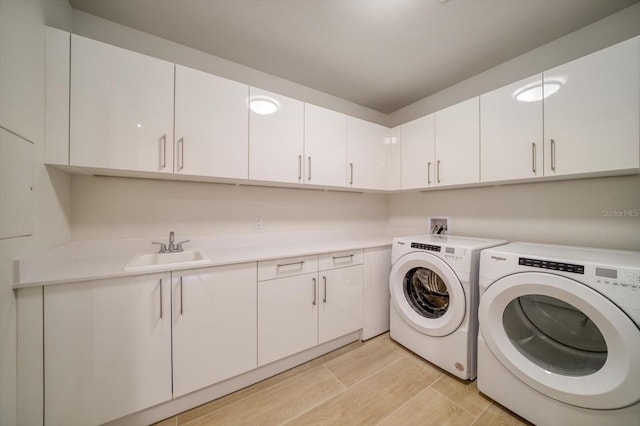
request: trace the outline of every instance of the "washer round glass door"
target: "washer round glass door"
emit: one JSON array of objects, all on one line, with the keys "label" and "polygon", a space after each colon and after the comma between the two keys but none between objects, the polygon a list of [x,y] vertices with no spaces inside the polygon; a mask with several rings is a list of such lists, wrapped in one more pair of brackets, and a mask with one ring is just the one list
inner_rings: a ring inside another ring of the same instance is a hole
[{"label": "washer round glass door", "polygon": [[455,273],[446,263],[439,258],[428,253],[420,252],[411,252],[398,259],[393,266],[390,276],[390,288],[391,300],[397,311],[404,320],[417,330],[431,336],[440,337],[453,333],[460,325],[465,316],[466,304],[464,290]]},{"label": "washer round glass door", "polygon": [[552,274],[527,272],[508,276],[493,283],[481,297],[479,312],[480,329],[483,337],[492,352],[509,371],[531,387],[559,401],[581,407],[595,409],[613,409],[625,407],[640,400],[640,361],[637,356],[640,351],[640,330],[620,309],[599,293],[583,284],[568,278]]}]

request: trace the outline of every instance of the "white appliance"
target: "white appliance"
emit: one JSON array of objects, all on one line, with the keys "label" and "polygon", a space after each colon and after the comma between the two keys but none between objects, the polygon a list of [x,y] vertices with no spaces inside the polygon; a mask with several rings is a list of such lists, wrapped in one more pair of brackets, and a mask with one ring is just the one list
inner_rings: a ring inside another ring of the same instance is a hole
[{"label": "white appliance", "polygon": [[425,359],[461,378],[471,380],[476,377],[476,361],[478,270],[480,250],[502,244],[507,241],[435,235],[394,238],[392,249],[392,267],[389,284],[391,305],[390,310],[390,336],[396,341]]},{"label": "white appliance", "polygon": [[484,251],[481,256],[478,352],[478,388],[488,396],[531,422],[541,425],[640,425],[640,252],[604,250],[523,243],[513,243]]}]

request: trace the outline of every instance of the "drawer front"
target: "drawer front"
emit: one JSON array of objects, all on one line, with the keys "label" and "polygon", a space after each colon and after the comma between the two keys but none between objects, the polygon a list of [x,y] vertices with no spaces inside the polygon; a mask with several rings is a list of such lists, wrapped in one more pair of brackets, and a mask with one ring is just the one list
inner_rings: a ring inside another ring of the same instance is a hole
[{"label": "drawer front", "polygon": [[258,281],[268,280],[278,278],[310,273],[318,271],[318,256],[312,256],[295,257],[271,260],[258,262]]},{"label": "drawer front", "polygon": [[350,266],[362,264],[363,262],[363,250],[353,250],[349,251],[336,252],[324,254],[319,256],[319,270],[326,270]]}]

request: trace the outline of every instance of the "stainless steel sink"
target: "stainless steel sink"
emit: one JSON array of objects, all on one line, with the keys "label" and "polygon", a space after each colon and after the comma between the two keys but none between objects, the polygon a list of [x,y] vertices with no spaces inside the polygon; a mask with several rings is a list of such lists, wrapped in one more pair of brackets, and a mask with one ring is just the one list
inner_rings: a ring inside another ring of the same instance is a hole
[{"label": "stainless steel sink", "polygon": [[191,250],[187,251],[165,253],[143,254],[134,256],[123,269],[126,271],[148,270],[157,269],[164,269],[172,267],[195,266],[206,264],[211,260],[199,250]]}]

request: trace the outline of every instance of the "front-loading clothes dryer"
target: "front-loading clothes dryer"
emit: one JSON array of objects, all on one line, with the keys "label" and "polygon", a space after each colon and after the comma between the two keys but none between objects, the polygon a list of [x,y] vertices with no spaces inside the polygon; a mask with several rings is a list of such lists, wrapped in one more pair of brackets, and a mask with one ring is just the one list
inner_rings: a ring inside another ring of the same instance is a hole
[{"label": "front-loading clothes dryer", "polygon": [[604,250],[523,243],[513,243],[484,251],[481,256],[478,352],[478,387],[481,392],[535,424],[544,425],[640,425],[640,252]]},{"label": "front-loading clothes dryer", "polygon": [[480,250],[506,243],[506,241],[451,236],[426,235],[422,236],[394,238],[392,249],[392,269],[390,275],[390,337],[423,358],[463,379],[471,380],[476,377],[476,359],[478,270]]}]

